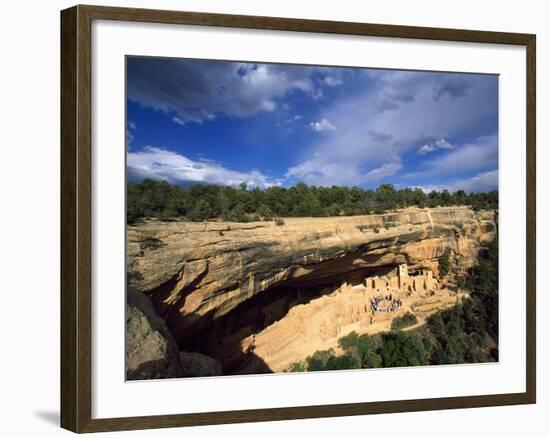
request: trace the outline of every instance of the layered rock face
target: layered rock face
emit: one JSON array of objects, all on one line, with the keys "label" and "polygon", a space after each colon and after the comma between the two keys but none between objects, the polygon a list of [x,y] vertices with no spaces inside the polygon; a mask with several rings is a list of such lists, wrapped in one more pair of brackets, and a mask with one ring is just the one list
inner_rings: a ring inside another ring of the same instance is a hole
[{"label": "layered rock face", "polygon": [[174,336],[179,340],[203,333],[216,322],[255,297],[262,296],[267,300],[272,292],[287,288],[340,281],[353,272],[406,264],[411,271],[427,269],[438,279],[438,258],[448,250],[457,269],[464,269],[474,264],[481,241],[493,238],[496,230],[496,213],[491,211],[475,212],[465,206],[430,209],[408,209],[381,215],[321,218],[285,218],[283,226],[270,222],[235,223],[225,222],[208,222],[202,223],[149,221],[143,224],[128,227],[128,282],[130,286],[149,295]]}]

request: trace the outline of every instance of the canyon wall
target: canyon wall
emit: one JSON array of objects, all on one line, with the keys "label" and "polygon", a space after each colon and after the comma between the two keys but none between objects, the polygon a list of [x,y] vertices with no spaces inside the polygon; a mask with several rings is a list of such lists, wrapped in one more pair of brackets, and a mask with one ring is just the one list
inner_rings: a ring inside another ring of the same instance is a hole
[{"label": "canyon wall", "polygon": [[337,278],[361,269],[374,269],[406,263],[411,271],[429,269],[438,279],[438,258],[448,250],[456,269],[465,269],[474,264],[481,241],[491,239],[495,236],[497,216],[493,211],[474,212],[469,207],[444,207],[432,209],[411,208],[381,215],[320,218],[285,218],[282,226],[272,222],[235,223],[229,222],[169,222],[151,221],[127,227],[127,266],[129,286],[150,296],[158,312],[166,322],[176,339],[198,333],[239,306],[261,293],[269,294],[271,290],[288,285],[305,285],[329,278]]}]

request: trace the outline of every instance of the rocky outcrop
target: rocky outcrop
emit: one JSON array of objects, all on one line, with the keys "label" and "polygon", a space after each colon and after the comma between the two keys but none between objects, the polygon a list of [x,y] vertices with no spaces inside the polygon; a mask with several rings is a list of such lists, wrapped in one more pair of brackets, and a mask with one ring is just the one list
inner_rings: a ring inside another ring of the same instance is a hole
[{"label": "rocky outcrop", "polygon": [[167,378],[179,377],[181,373],[177,347],[163,320],[157,316],[149,298],[142,293],[128,287],[127,296],[126,321],[126,364],[127,380],[133,380]]},{"label": "rocky outcrop", "polygon": [[165,323],[156,313],[151,300],[143,293],[128,287],[126,317],[127,322],[126,341],[126,371],[128,380],[137,380],[188,377],[200,377],[222,375],[222,365],[216,360],[202,354],[183,351],[178,351],[178,347]]},{"label": "rocky outcrop", "polygon": [[217,360],[199,353],[189,352],[179,352],[179,360],[181,369],[182,377],[199,377],[218,376],[222,374],[222,369],[221,365]]},{"label": "rocky outcrop", "polygon": [[[225,222],[206,222],[202,223],[149,221],[143,224],[128,227],[128,282],[133,288],[150,295],[158,312],[167,322],[172,332],[177,338],[197,333],[241,304],[262,292],[295,281],[312,281],[361,269],[406,263],[411,270],[426,268],[438,276],[438,258],[449,249],[454,263],[459,270],[474,264],[481,240],[493,238],[496,228],[496,214],[491,211],[475,212],[465,206],[433,209],[408,209],[382,215],[321,218],[285,218],[283,226],[270,222],[235,223]],[[154,239],[160,244],[152,246],[143,243]]]}]

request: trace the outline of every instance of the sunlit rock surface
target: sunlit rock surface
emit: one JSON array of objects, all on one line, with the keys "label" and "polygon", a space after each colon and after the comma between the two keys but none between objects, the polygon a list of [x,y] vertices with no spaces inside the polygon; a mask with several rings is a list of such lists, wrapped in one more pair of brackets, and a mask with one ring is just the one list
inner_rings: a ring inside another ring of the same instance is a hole
[{"label": "sunlit rock surface", "polygon": [[[261,369],[266,372],[283,370],[290,361],[302,356],[297,350],[312,352],[321,347],[331,346],[354,327],[363,332],[373,331],[372,324],[377,322],[378,331],[389,329],[392,317],[373,315],[367,301],[377,292],[370,289],[364,278],[388,273],[399,265],[406,265],[411,274],[427,272],[436,283],[439,279],[439,257],[448,250],[456,270],[474,265],[481,241],[494,238],[497,217],[494,211],[473,212],[469,207],[446,207],[432,209],[411,208],[383,215],[319,218],[285,218],[283,226],[268,222],[235,223],[229,222],[169,222],[151,221],[128,227],[128,282],[131,287],[148,295],[178,342],[195,342],[194,347],[218,359],[225,354],[234,369],[244,372]],[[403,289],[409,311],[415,306],[420,314],[425,315],[454,304],[460,296],[436,288],[437,294]],[[268,317],[263,310],[282,298],[286,300],[278,317]],[[351,278],[358,278],[362,289],[352,294],[340,287]],[[300,303],[291,301],[288,297],[301,291],[307,296]],[[244,314],[260,315],[261,323],[244,321]],[[276,347],[277,341],[286,337],[286,348]],[[243,355],[258,356],[260,362],[243,359]],[[309,347],[300,347],[299,333]],[[221,346],[220,332],[224,333],[225,348]],[[422,305],[431,310],[422,314]],[[366,310],[359,316],[361,306]]]}]

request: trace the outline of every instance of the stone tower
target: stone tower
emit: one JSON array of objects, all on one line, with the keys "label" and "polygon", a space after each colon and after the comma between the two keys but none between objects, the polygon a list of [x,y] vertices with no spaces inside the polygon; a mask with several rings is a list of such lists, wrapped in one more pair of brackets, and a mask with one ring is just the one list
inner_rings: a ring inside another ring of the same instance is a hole
[{"label": "stone tower", "polygon": [[433,275],[431,270],[424,270],[423,273],[423,275],[425,283],[425,288],[429,290],[431,290],[434,288],[434,284]]},{"label": "stone tower", "polygon": [[408,277],[409,279],[408,272],[408,268],[406,263],[404,263],[399,265],[398,270],[398,275],[399,287],[400,289],[406,287],[408,284]]}]

